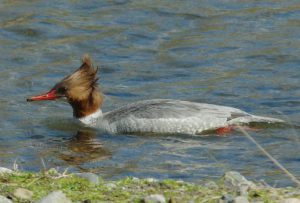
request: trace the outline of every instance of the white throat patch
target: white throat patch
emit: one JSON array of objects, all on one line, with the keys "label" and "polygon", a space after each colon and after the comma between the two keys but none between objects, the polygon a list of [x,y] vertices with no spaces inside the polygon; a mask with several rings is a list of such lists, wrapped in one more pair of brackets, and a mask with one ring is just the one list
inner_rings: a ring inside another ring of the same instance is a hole
[{"label": "white throat patch", "polygon": [[99,110],[89,115],[78,119],[78,120],[87,125],[93,127],[95,127],[97,123],[97,120],[102,117],[102,112],[100,108]]}]

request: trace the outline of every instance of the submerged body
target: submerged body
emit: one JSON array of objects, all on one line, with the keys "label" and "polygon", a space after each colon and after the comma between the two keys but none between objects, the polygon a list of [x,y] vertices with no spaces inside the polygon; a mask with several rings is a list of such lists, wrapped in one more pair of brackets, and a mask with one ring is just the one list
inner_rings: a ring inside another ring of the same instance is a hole
[{"label": "submerged body", "polygon": [[29,98],[27,101],[49,100],[53,100],[64,96],[73,108],[73,116],[88,126],[101,129],[110,133],[172,133],[195,134],[200,134],[206,131],[215,130],[225,127],[248,124],[252,122],[264,122],[268,123],[285,122],[282,120],[273,118],[257,116],[249,114],[241,110],[235,108],[210,104],[191,102],[178,100],[160,99],[140,101],[130,104],[109,112],[102,113],[101,108],[103,101],[103,96],[97,84],[97,69],[94,69],[90,58],[85,55],[81,67],[58,83],[47,93]]},{"label": "submerged body", "polygon": [[78,119],[83,123],[91,127],[99,128],[108,132],[117,134],[120,133],[179,133],[196,135],[208,131],[230,126],[248,124],[252,122],[266,122],[268,123],[283,122],[282,120],[268,117],[255,116],[235,108],[210,104],[191,102],[187,101],[163,99],[156,99],[154,100],[146,100],[133,103],[112,111],[104,113],[99,110],[94,114]]}]

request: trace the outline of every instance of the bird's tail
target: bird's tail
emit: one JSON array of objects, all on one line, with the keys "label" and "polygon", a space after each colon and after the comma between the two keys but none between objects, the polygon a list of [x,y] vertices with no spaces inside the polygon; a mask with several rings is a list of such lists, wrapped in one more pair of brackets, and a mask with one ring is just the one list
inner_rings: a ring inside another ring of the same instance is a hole
[{"label": "bird's tail", "polygon": [[260,116],[259,116],[248,114],[248,115],[236,118],[229,121],[228,124],[235,124],[239,123],[241,124],[258,123],[267,123],[271,124],[282,123],[287,123],[284,120],[275,118]]},{"label": "bird's tail", "polygon": [[258,122],[273,123],[287,123],[284,120],[276,118],[268,117],[260,116],[252,115],[249,121],[250,122]]}]

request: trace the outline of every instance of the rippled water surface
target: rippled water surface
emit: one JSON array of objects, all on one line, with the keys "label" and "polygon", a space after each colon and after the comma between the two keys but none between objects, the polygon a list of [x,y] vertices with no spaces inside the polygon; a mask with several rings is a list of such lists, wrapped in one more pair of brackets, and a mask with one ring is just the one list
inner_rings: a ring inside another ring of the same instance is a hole
[{"label": "rippled water surface", "polygon": [[[112,135],[90,130],[80,132],[81,126],[73,120],[71,108],[62,101],[33,103],[26,103],[25,97],[49,90],[57,81],[77,68],[84,53],[89,53],[100,68],[100,86],[106,97],[103,112],[137,100],[157,98],[168,98],[204,102],[237,107],[255,114],[284,118],[294,125],[299,125],[300,111],[300,36],[300,4],[296,1],[202,1],[193,0],[187,1],[142,1],[111,0],[103,1],[71,1],[2,1],[0,5],[0,90],[1,94],[0,103],[0,160],[1,166],[11,167],[15,161],[21,169],[35,171],[45,168],[57,167],[62,170],[68,167],[72,171],[90,171],[112,179],[128,176],[180,179],[190,181],[199,181],[209,178],[219,178],[225,171],[236,170],[252,179],[263,179],[271,184],[288,185],[292,184],[245,136],[238,132],[222,137],[215,135],[207,137],[179,136],[160,136]],[[258,142],[296,176],[300,179],[299,138],[300,128],[292,127],[270,127],[263,130],[250,132]]]}]

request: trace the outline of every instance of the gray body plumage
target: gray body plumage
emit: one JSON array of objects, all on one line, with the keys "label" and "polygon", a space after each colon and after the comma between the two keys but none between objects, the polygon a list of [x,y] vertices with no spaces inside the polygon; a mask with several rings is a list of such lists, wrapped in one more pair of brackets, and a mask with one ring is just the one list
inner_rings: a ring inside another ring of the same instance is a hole
[{"label": "gray body plumage", "polygon": [[266,122],[268,123],[283,122],[282,120],[273,118],[257,116],[249,114],[241,110],[235,108],[210,104],[176,100],[162,99],[156,99],[154,100],[146,100],[133,103],[103,114],[91,122],[84,122],[88,125],[113,133],[145,133],[149,132],[156,133],[173,133],[196,134],[200,134],[205,131],[212,130],[232,125],[247,124],[251,122]]}]

